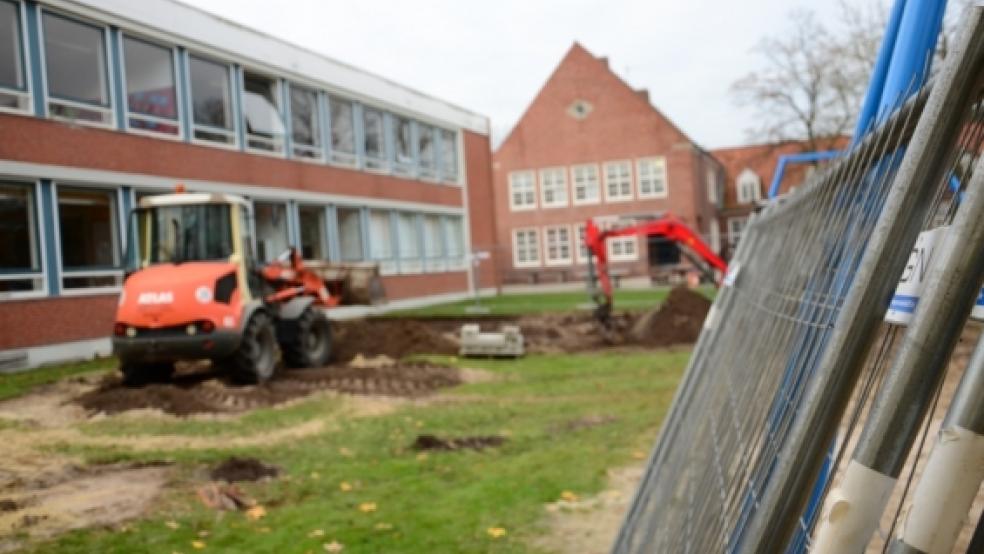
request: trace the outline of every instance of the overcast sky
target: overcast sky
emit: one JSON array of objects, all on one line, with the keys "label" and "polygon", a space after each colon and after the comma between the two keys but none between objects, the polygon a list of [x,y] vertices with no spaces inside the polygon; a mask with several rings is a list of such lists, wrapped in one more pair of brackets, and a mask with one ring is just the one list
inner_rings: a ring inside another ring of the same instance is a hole
[{"label": "overcast sky", "polygon": [[751,126],[751,111],[735,106],[728,91],[730,83],[756,67],[759,59],[752,50],[762,36],[783,31],[787,13],[796,7],[814,9],[824,22],[836,22],[836,2],[828,0],[612,0],[608,1],[572,0],[345,0],[280,0],[184,0],[212,12],[491,117],[494,138],[500,140],[511,128],[575,39],[597,56],[608,56],[611,68],[636,88],[649,88],[651,101],[701,145],[710,148],[746,143],[746,129]]}]

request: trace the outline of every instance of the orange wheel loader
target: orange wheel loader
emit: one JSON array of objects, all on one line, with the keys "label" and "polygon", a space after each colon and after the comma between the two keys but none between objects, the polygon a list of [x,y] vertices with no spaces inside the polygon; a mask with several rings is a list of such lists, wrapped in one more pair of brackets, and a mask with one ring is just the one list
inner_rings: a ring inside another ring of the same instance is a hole
[{"label": "orange wheel loader", "polygon": [[130,217],[127,263],[129,268],[119,301],[113,333],[113,351],[119,359],[125,382],[131,386],[169,379],[177,361],[207,359],[241,383],[263,383],[273,375],[281,360],[289,367],[317,367],[327,362],[331,351],[331,329],[322,308],[337,305],[337,297],[330,295],[320,277],[305,268],[296,249],[288,249],[276,262],[263,266],[256,264],[248,201],[228,194],[186,193],[179,188],[177,193],[143,198]]}]

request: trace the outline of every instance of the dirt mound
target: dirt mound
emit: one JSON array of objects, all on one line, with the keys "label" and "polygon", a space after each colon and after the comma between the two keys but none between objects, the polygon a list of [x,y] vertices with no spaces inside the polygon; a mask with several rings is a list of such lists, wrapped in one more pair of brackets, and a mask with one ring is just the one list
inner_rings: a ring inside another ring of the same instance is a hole
[{"label": "dirt mound", "polygon": [[272,478],[278,476],[280,472],[279,468],[274,466],[265,464],[255,458],[241,458],[233,456],[225,460],[212,469],[210,473],[211,480],[220,481],[224,481],[230,483],[248,481],[257,481],[267,477]]},{"label": "dirt mound", "polygon": [[335,360],[346,362],[361,354],[369,356],[384,355],[395,359],[414,354],[456,355],[458,348],[456,342],[447,337],[437,328],[415,320],[389,319],[380,318],[337,322],[333,324],[333,355]]},{"label": "dirt mound", "polygon": [[629,330],[629,339],[639,345],[658,347],[679,344],[689,344],[695,342],[699,336],[711,303],[708,299],[699,293],[683,287],[676,287],[670,291],[669,295],[659,308],[645,313],[638,317]]},{"label": "dirt mound", "polygon": [[507,440],[504,437],[495,435],[489,436],[481,436],[450,438],[442,438],[429,434],[418,435],[411,447],[415,450],[422,451],[452,451],[464,449],[481,450],[485,448],[499,446]]},{"label": "dirt mound", "polygon": [[219,374],[209,371],[201,373],[179,376],[171,383],[150,385],[140,388],[130,388],[123,385],[119,376],[109,375],[98,388],[74,398],[74,402],[91,412],[101,412],[110,414],[139,409],[154,409],[180,416],[202,413],[233,413],[270,406],[326,390],[352,394],[417,397],[440,389],[462,383],[458,369],[422,363],[406,363],[383,367],[365,367],[333,366],[324,368],[283,371],[268,383],[257,386],[233,386],[221,380]]}]

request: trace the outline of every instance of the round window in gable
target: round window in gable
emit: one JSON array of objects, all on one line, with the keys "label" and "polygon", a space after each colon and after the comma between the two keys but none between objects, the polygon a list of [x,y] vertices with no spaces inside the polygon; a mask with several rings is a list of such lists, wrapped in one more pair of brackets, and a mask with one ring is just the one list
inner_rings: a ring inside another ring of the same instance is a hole
[{"label": "round window in gable", "polygon": [[581,120],[585,119],[593,110],[593,106],[585,100],[577,100],[569,106],[567,111],[570,116],[576,119]]}]

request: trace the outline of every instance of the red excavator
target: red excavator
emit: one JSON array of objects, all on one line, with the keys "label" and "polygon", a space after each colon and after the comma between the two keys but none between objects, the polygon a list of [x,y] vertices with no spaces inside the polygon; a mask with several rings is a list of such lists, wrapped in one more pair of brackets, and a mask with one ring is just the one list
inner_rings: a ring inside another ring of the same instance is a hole
[{"label": "red excavator", "polygon": [[705,276],[709,281],[717,283],[719,278],[715,271],[723,275],[727,272],[727,265],[700,237],[697,233],[671,214],[659,214],[649,219],[641,219],[620,220],[602,230],[593,219],[589,219],[586,224],[584,241],[589,255],[589,275],[592,285],[596,319],[606,327],[610,325],[613,300],[613,289],[609,269],[606,239],[630,236],[656,237],[680,245],[680,253],[687,257]]}]

